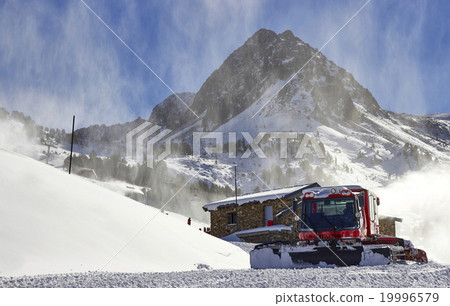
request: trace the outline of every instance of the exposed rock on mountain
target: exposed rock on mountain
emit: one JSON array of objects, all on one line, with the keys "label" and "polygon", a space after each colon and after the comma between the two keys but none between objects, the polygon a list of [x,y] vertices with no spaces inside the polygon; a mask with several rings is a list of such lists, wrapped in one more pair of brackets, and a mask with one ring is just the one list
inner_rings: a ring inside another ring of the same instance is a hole
[{"label": "exposed rock on mountain", "polygon": [[[337,117],[343,116],[347,119],[354,120],[360,119],[356,111],[354,102],[364,106],[370,113],[386,115],[368,90],[355,81],[352,75],[326,58],[318,51],[294,36],[290,30],[278,35],[272,31],[263,29],[255,33],[246,43],[231,54],[220,67],[205,82],[194,99],[193,108],[199,113],[206,111],[201,124],[207,130],[212,130],[236,116],[257,101],[273,86],[278,87],[272,94],[264,97],[265,101],[272,98],[277,103],[281,105],[293,104],[291,109],[284,109],[281,111],[293,111],[299,114],[310,115],[326,124],[325,114]],[[282,87],[290,78],[294,78],[284,88]],[[301,91],[301,96],[295,96]]]},{"label": "exposed rock on mountain", "polygon": [[149,121],[154,124],[157,124],[163,127],[168,128],[173,130],[181,128],[196,120],[197,118],[194,114],[188,107],[191,107],[195,97],[195,93],[186,92],[184,93],[180,93],[176,95],[172,95],[167,98],[162,102],[153,108],[152,112],[148,120]]}]

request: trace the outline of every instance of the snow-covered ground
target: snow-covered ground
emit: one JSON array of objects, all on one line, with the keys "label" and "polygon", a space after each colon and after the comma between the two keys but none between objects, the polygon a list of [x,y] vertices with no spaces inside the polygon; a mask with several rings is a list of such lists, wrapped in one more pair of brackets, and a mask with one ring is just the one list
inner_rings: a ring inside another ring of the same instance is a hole
[{"label": "snow-covered ground", "polygon": [[199,231],[196,227],[187,225],[186,219],[163,213],[152,207],[143,205],[119,194],[101,187],[81,177],[71,175],[22,155],[0,149],[0,233],[0,276],[12,276],[97,271],[130,272],[154,272],[185,271],[199,269],[236,269],[249,268],[248,255],[238,247]]},{"label": "snow-covered ground", "polygon": [[221,187],[231,186],[230,182],[234,179],[234,171],[232,165],[220,162],[212,159],[190,156],[179,158],[168,158],[164,160],[169,170],[176,175],[183,175],[187,177],[196,176],[199,180],[213,183]]},{"label": "snow-covered ground", "polygon": [[112,288],[116,287],[163,288],[275,288],[334,288],[338,287],[345,288],[349,287],[354,288],[432,288],[436,287],[443,288],[450,288],[450,267],[432,263],[422,265],[418,264],[372,267],[313,268],[303,269],[268,269],[258,270],[254,269],[234,270],[210,270],[204,269],[197,271],[161,273],[116,273],[96,272],[80,274],[72,274],[33,276],[28,276],[16,278],[0,278],[0,287],[94,287],[101,287]]}]

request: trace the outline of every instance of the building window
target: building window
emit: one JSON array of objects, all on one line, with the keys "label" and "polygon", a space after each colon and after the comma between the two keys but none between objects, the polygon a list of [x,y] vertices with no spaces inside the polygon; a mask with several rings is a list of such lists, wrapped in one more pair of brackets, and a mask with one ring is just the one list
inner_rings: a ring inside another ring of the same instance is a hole
[{"label": "building window", "polygon": [[237,223],[236,212],[232,212],[228,213],[228,225],[233,225]]},{"label": "building window", "polygon": [[265,215],[265,226],[268,226],[273,225],[273,206],[266,206],[264,207]]}]

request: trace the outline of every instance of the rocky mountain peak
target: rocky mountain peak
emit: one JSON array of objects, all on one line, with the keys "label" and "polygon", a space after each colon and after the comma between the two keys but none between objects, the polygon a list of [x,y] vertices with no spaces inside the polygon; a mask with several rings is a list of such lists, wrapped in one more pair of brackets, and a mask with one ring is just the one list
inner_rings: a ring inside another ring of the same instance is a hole
[{"label": "rocky mountain peak", "polygon": [[[261,29],[248,39],[245,44],[233,52],[218,69],[213,72],[200,89],[193,102],[193,108],[199,113],[206,112],[202,125],[207,129],[217,127],[240,113],[261,97],[265,90],[280,79],[287,79],[301,63],[306,61],[311,48],[293,39],[286,39],[290,35],[286,33],[278,35],[269,30]],[[286,65],[286,59],[292,59],[292,65]]]},{"label": "rocky mountain peak", "polygon": [[293,31],[287,30],[285,31],[279,35],[281,37],[279,38],[288,39],[295,39],[295,37],[293,33],[291,32]]},{"label": "rocky mountain peak", "polygon": [[[360,120],[355,103],[363,106],[371,113],[383,113],[372,95],[355,80],[352,75],[329,60],[321,53],[299,39],[289,30],[279,34],[267,29],[260,29],[239,48],[232,53],[217,70],[213,72],[197,93],[193,102],[193,109],[198,113],[206,113],[201,122],[204,129],[211,130],[225,123],[249,107],[263,96],[268,94],[267,89],[275,92],[294,75],[294,79],[276,96],[271,104],[280,111],[302,111],[303,115],[307,113],[317,119],[328,117],[344,118],[348,120]],[[292,98],[301,94],[302,98],[296,98],[293,105]],[[283,105],[289,105],[290,109],[286,109]],[[330,110],[334,110],[332,114],[327,114]],[[322,123],[327,124],[326,120]]]},{"label": "rocky mountain peak", "polygon": [[268,43],[277,39],[277,34],[274,32],[270,30],[264,29],[260,29],[252,36],[247,40],[246,44],[253,44],[262,45]]}]

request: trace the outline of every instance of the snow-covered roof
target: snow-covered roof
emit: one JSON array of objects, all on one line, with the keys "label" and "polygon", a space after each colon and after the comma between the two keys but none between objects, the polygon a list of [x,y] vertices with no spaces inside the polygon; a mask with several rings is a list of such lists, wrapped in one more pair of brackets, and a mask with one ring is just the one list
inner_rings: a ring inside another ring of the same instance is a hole
[{"label": "snow-covered roof", "polygon": [[256,228],[251,229],[237,232],[234,233],[237,237],[242,238],[242,237],[265,233],[267,233],[277,231],[287,231],[291,232],[292,228],[291,226],[283,225],[274,225],[272,226],[268,226]]},{"label": "snow-covered roof", "polygon": [[237,203],[239,205],[245,204],[251,202],[258,202],[262,203],[268,200],[288,198],[295,196],[300,193],[305,189],[315,187],[321,187],[316,183],[311,184],[306,184],[287,187],[283,188],[275,189],[268,190],[255,193],[251,193],[238,196],[237,197],[233,196],[219,201],[204,205],[203,208],[206,212],[207,211],[217,210],[217,208],[229,205],[234,205]]}]

